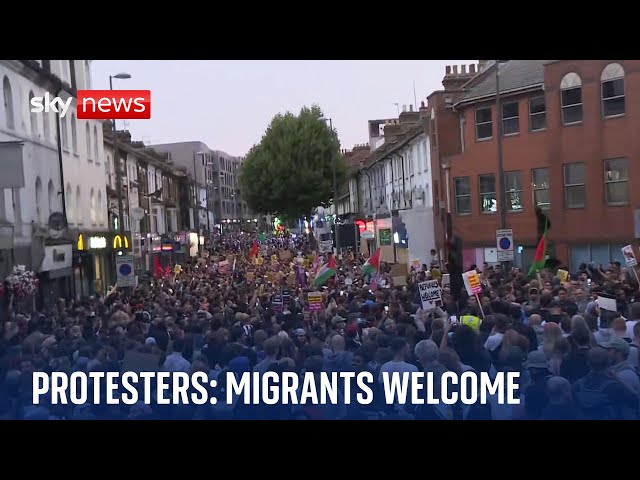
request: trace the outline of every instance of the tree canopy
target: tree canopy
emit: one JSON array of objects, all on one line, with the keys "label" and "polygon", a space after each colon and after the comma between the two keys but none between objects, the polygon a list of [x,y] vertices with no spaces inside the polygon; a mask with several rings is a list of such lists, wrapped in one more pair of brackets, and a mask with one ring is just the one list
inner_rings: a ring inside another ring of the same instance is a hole
[{"label": "tree canopy", "polygon": [[253,146],[246,156],[239,177],[242,196],[252,210],[262,214],[270,213],[293,219],[303,215],[309,215],[317,205],[329,202],[333,195],[333,166],[336,161],[336,171],[337,185],[340,186],[346,179],[346,166],[340,152],[340,145],[336,134],[322,118],[323,114],[318,106],[314,105],[310,108],[304,107],[297,116],[289,112],[275,116],[258,144]]}]

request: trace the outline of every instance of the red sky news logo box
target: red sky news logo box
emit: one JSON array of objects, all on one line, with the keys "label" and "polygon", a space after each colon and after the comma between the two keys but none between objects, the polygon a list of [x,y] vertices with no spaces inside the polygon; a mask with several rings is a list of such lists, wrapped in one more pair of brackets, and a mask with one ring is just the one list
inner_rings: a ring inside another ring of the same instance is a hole
[{"label": "red sky news logo box", "polygon": [[151,94],[150,90],[77,90],[77,119],[84,119],[102,120],[109,119],[151,119],[151,104],[150,100]]}]

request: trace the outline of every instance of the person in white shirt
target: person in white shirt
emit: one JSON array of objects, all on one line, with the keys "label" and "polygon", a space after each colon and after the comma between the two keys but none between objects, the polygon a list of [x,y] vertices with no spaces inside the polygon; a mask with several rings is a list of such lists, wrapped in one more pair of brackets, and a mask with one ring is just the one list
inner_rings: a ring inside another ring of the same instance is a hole
[{"label": "person in white shirt", "polygon": [[190,366],[191,365],[189,361],[185,359],[182,355],[185,345],[183,338],[176,338],[173,342],[172,346],[173,352],[167,356],[163,366],[167,371],[172,372],[189,372]]}]

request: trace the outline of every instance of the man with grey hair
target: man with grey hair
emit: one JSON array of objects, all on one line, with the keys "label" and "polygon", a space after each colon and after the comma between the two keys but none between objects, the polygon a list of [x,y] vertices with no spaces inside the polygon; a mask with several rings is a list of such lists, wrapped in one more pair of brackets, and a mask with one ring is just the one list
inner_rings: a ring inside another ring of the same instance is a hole
[{"label": "man with grey hair", "polygon": [[[432,340],[422,340],[415,345],[414,352],[425,374],[425,384],[424,395],[427,395],[427,389],[430,383],[428,379],[431,375],[433,377],[432,388],[432,398],[436,399],[440,399],[442,390],[442,375],[449,370],[439,361],[440,351],[439,346]],[[453,412],[450,405],[446,405],[440,402],[438,405],[420,405],[415,414],[417,419],[453,419]]]}]

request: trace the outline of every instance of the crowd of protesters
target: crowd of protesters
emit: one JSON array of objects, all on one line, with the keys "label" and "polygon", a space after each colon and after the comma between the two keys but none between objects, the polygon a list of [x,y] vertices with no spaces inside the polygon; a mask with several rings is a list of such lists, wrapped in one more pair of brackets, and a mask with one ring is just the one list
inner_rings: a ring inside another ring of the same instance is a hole
[{"label": "crowd of protesters", "polygon": [[[0,419],[372,419],[638,419],[640,388],[638,349],[640,342],[640,295],[635,276],[615,262],[607,266],[583,265],[562,282],[556,271],[547,268],[531,278],[515,268],[506,275],[499,267],[484,265],[478,269],[484,292],[477,297],[461,292],[457,300],[443,284],[442,306],[423,310],[417,283],[434,278],[445,279],[436,262],[411,271],[402,282],[389,274],[389,266],[383,262],[374,278],[363,277],[364,256],[347,250],[336,261],[336,274],[325,285],[312,285],[319,261],[306,243],[280,239],[262,241],[256,254],[248,241],[225,241],[182,267],[180,272],[142,280],[134,291],[117,289],[79,301],[61,299],[54,308],[28,315],[12,312],[3,324],[0,346]],[[239,400],[230,405],[164,405],[152,404],[118,405],[91,404],[79,405],[32,404],[32,372],[121,371],[139,368],[140,358],[157,369],[172,372],[204,372],[212,379],[222,379],[227,372],[371,372],[377,381],[383,372],[433,372],[437,382],[445,372],[519,372],[520,405],[501,405],[494,401],[475,405],[388,405],[376,394],[373,404],[299,405],[254,406]],[[312,289],[322,292],[322,309],[311,311],[307,294]],[[598,298],[614,299],[615,311],[603,308]]]}]

